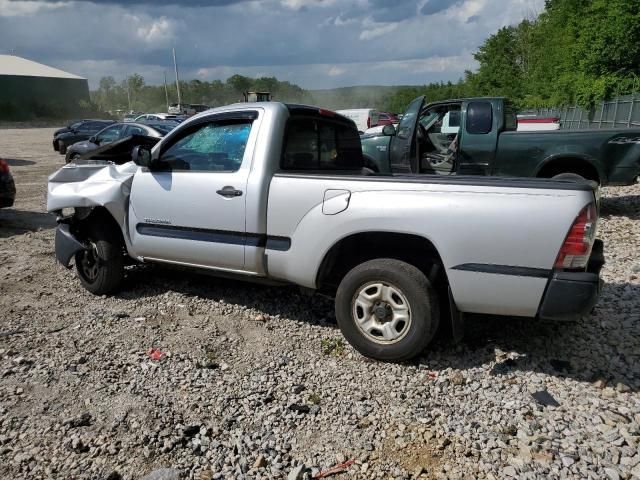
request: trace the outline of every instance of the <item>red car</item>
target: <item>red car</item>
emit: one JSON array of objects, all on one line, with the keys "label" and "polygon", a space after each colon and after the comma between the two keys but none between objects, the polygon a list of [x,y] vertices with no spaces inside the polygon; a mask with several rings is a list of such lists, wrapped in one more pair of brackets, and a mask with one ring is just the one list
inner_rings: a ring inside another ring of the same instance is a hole
[{"label": "red car", "polygon": [[7,207],[11,207],[14,203],[16,192],[14,180],[10,172],[8,163],[4,160],[0,158],[0,208]]},{"label": "red car", "polygon": [[392,124],[397,124],[399,121],[398,117],[396,114],[384,112],[379,112],[378,122],[377,124],[378,126]]}]

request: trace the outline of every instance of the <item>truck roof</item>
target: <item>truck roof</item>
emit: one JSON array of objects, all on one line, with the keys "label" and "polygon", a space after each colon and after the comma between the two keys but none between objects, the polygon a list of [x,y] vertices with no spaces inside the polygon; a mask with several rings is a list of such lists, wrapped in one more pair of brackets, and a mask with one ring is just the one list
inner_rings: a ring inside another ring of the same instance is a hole
[{"label": "truck roof", "polygon": [[326,109],[322,107],[310,105],[278,102],[241,102],[214,108],[197,114],[190,118],[189,121],[193,119],[211,115],[211,114],[227,112],[231,111],[261,109],[265,111],[274,113],[285,109],[291,113],[314,115],[323,116],[328,118],[332,118],[353,124],[353,120],[339,114],[332,110]]}]

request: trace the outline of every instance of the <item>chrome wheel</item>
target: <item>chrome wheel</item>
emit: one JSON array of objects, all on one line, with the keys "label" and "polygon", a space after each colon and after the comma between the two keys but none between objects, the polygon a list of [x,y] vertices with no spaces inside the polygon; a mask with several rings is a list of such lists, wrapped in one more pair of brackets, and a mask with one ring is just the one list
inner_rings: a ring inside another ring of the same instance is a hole
[{"label": "chrome wheel", "polygon": [[352,303],[352,315],[359,330],[370,340],[379,344],[392,344],[402,340],[409,330],[411,323],[411,310],[407,299],[400,289],[389,283],[381,282],[371,282],[360,287],[354,295]]}]

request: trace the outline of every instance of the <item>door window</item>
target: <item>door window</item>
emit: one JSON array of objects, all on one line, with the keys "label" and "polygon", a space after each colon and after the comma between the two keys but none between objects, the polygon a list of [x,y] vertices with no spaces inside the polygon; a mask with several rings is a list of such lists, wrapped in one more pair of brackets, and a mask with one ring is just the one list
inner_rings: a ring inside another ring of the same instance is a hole
[{"label": "door window", "polygon": [[197,171],[234,172],[240,169],[253,120],[241,119],[243,120],[228,120],[197,125],[189,129],[185,135],[180,138],[163,152],[160,158],[160,167],[174,171]]},{"label": "door window", "polygon": [[102,130],[96,137],[96,144],[103,145],[112,142],[119,139],[121,134],[123,130],[123,125],[115,125]]},{"label": "door window", "polygon": [[124,136],[137,135],[147,135],[147,133],[142,127],[134,126],[129,126],[128,125],[126,133],[122,135]]},{"label": "door window", "polygon": [[416,121],[423,103],[425,97],[419,97],[411,103],[399,123],[397,130],[397,137],[404,140],[412,138],[415,129]]},{"label": "door window", "polygon": [[493,120],[491,103],[487,102],[470,102],[467,108],[467,112],[466,129],[469,134],[487,134],[491,132]]}]

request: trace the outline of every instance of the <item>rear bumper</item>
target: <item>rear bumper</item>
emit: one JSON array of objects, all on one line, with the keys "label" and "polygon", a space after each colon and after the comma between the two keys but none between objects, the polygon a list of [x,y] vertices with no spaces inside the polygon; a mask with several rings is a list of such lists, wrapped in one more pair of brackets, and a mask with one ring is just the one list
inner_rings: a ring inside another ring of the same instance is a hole
[{"label": "rear bumper", "polygon": [[563,321],[570,321],[577,320],[591,312],[597,302],[602,286],[602,281],[599,274],[604,263],[603,244],[601,240],[595,240],[587,271],[583,272],[554,272],[549,282],[539,310],[539,318],[546,320]]}]

